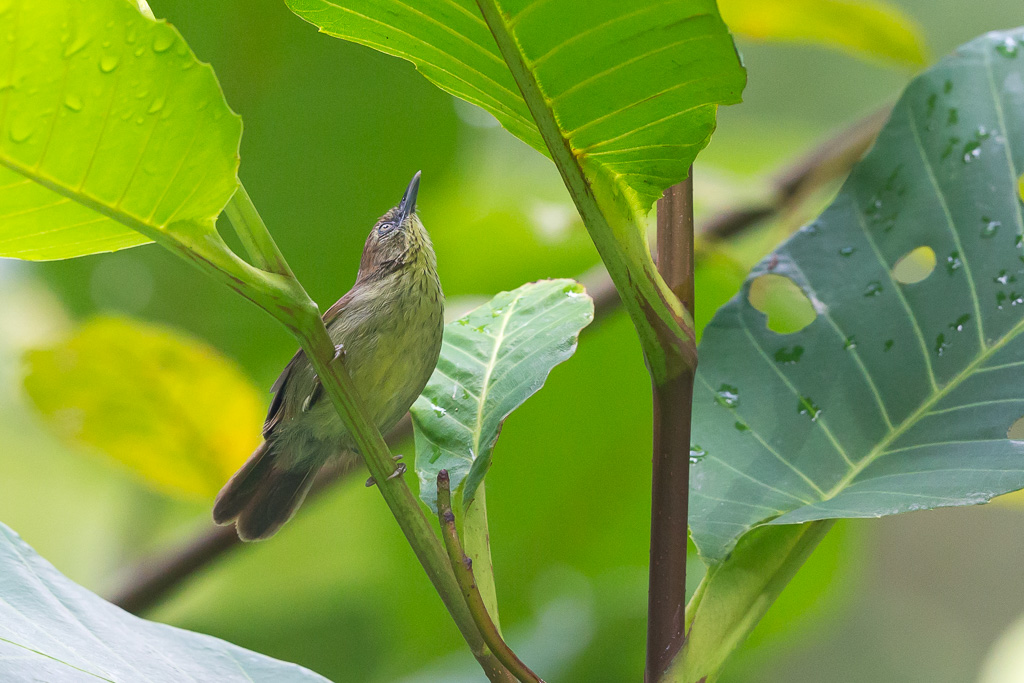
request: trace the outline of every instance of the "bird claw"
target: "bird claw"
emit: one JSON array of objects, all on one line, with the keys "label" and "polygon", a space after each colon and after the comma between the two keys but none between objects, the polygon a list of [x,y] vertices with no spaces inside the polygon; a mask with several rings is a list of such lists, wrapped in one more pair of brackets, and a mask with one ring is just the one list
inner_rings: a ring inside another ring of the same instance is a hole
[{"label": "bird claw", "polygon": [[[386,478],[389,481],[404,474],[407,470],[405,463],[399,463],[393,473]],[[368,488],[373,486],[377,483],[374,477],[372,476],[366,480],[365,485]],[[402,459],[404,456],[400,454],[392,457],[396,462]]]}]

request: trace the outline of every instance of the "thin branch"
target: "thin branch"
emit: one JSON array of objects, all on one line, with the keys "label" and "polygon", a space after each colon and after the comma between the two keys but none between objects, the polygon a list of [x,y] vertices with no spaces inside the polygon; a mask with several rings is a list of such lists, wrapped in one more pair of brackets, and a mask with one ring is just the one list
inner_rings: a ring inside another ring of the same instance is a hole
[{"label": "thin branch", "polygon": [[443,469],[437,475],[437,504],[442,536],[454,574],[474,620],[488,647],[507,669],[522,683],[545,683],[520,660],[503,639],[488,612],[483,599],[477,586],[472,567],[472,560],[464,553],[457,533],[454,514],[451,507],[450,482],[447,470]]},{"label": "thin branch", "polygon": [[[693,383],[695,367],[690,367],[663,381],[653,383],[653,452],[649,588],[645,682],[656,683],[684,643],[685,587],[688,525],[689,459]],[[692,167],[686,180],[669,188],[657,204],[657,251],[659,272],[692,316],[694,309],[694,259],[693,187]]]},{"label": "thin branch", "polygon": [[[777,190],[770,202],[731,209],[707,219],[698,235],[706,242],[726,239],[753,227],[763,221],[792,210],[800,201],[823,185],[842,177],[870,146],[889,113],[887,108],[873,113],[778,172],[771,183]],[[240,543],[235,533],[225,534],[225,528],[211,525],[196,534],[194,539],[151,558],[146,559],[121,574],[124,582],[111,601],[134,613],[142,613],[162,600],[184,581],[218,559]],[[604,267],[597,265],[579,278],[595,302],[595,321],[602,319],[620,306],[619,296]],[[309,498],[329,488],[342,477],[336,472],[322,471]],[[389,435],[388,442],[394,445],[411,436],[412,426],[407,416]],[[583,332],[596,328],[592,324]]]}]

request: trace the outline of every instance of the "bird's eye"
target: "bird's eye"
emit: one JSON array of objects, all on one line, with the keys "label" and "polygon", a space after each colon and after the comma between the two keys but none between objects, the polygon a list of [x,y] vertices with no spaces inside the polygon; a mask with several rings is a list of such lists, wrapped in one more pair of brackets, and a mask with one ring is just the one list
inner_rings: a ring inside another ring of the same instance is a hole
[{"label": "bird's eye", "polygon": [[392,231],[396,228],[396,224],[389,222],[384,222],[379,226],[378,230],[379,234],[384,235]]}]

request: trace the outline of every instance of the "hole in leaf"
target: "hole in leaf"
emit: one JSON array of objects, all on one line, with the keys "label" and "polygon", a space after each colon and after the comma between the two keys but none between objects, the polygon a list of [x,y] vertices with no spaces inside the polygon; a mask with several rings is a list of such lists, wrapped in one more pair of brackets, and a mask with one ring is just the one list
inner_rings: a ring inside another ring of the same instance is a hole
[{"label": "hole in leaf", "polygon": [[781,334],[791,334],[801,330],[813,322],[817,315],[812,303],[805,293],[788,277],[776,274],[765,274],[756,278],[751,284],[748,296],[748,300],[753,307],[767,316],[767,328]]},{"label": "hole in leaf", "polygon": [[901,284],[912,284],[920,282],[928,277],[934,270],[936,263],[936,256],[934,250],[926,245],[914,249],[899,259],[892,269],[894,279]]},{"label": "hole in leaf", "polygon": [[1020,417],[1009,427],[1007,434],[1007,438],[1014,441],[1024,441],[1024,417]]}]

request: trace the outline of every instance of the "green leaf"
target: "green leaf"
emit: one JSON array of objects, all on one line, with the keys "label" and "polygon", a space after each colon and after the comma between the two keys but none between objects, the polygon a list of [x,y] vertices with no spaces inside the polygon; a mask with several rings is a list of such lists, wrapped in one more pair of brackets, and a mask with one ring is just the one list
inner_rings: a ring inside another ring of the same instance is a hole
[{"label": "green leaf", "polygon": [[124,0],[60,0],[56,2],[0,0],[0,19],[4,40],[0,44],[0,256],[37,260],[59,259],[131,247],[164,237],[188,244],[215,235],[213,221],[236,189],[241,120],[229,110],[210,66],[199,62],[173,27],[143,15],[137,3]]},{"label": "green leaf", "polygon": [[585,11],[569,0],[429,0],[414,7],[394,0],[287,0],[290,8],[325,32],[409,60],[442,89],[488,110],[511,132],[553,158],[636,328],[653,378],[662,383],[694,363],[693,321],[653,265],[642,216],[666,188],[684,179],[697,152],[705,146],[714,128],[716,105],[739,102],[746,75],[713,0],[677,0],[650,4],[641,0],[601,0],[587,4]]},{"label": "green leaf", "polygon": [[25,357],[27,372],[24,383],[28,397],[58,435],[75,445],[97,448],[166,494],[210,500],[258,444],[264,398],[238,367],[214,349],[168,328],[115,318],[98,318],[83,326],[73,337],[51,348],[28,351]]},{"label": "green leaf", "polygon": [[570,357],[575,350],[579,331],[593,320],[593,302],[580,284],[570,280],[544,280],[498,294],[488,303],[445,326],[441,355],[434,373],[411,410],[415,431],[416,467],[420,482],[420,498],[436,511],[436,483],[439,470],[448,469],[453,491],[462,486],[462,506],[468,506],[491,464],[492,451],[502,424],[509,414],[542,387],[552,368]]},{"label": "green leaf", "polygon": [[[746,76],[713,0],[685,0],[651,3],[640,0],[599,0],[582,5],[568,0],[505,0],[495,4],[559,126],[559,135],[591,176],[604,175],[640,209],[646,211],[665,188],[684,179],[696,154],[705,146],[715,125],[715,105],[739,102]],[[286,0],[289,8],[324,32],[411,61],[429,79],[445,91],[488,110],[509,131],[546,155],[548,147],[474,0],[426,0],[411,5],[395,0]]]},{"label": "green leaf", "polygon": [[915,66],[922,66],[929,60],[924,38],[917,23],[897,7],[886,2],[838,0],[718,0],[722,15],[731,30],[739,35],[758,40],[808,42],[874,58]]},{"label": "green leaf", "polygon": [[[743,534],[762,524],[787,524],[839,517],[873,517],[926,508],[984,503],[994,496],[1024,487],[1024,442],[1008,439],[1008,430],[1024,412],[1024,218],[1018,185],[1024,165],[1024,30],[989,34],[964,46],[910,83],[875,145],[822,216],[757,266],[738,297],[721,309],[704,333],[695,399],[691,507],[692,537],[704,558],[719,563]],[[790,334],[774,333],[747,297],[761,277],[789,278],[810,301],[816,316],[806,327]],[[922,280],[920,267],[935,261],[918,258],[916,273],[902,264],[931,249],[939,264]]]},{"label": "green leaf", "polygon": [[209,681],[261,681],[277,683],[326,682],[325,678],[295,664],[281,662],[212,637],[137,618],[70,581],[36,553],[10,528],[0,523],[0,671],[5,681],[149,681],[154,682]]}]

